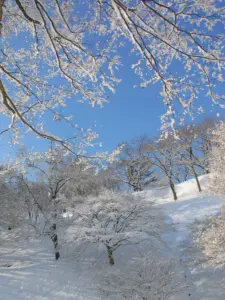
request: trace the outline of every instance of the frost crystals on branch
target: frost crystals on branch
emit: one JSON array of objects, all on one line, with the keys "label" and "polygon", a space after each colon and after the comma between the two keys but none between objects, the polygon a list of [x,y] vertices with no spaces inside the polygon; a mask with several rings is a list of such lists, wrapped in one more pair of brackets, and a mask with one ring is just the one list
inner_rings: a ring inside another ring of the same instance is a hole
[{"label": "frost crystals on branch", "polygon": [[[220,100],[224,99],[224,95],[220,94],[216,89],[224,80],[225,55],[224,50],[224,32],[225,10],[224,1],[207,0],[199,1],[179,1],[175,0],[169,1],[165,0],[137,1],[108,0],[104,1],[98,1],[99,5],[102,10],[110,20],[114,31],[120,36],[129,40],[133,47],[132,50],[136,55],[137,60],[133,64],[134,71],[139,75],[142,80],[142,87],[146,87],[149,83],[160,83],[161,87],[161,94],[167,107],[167,111],[162,118],[164,124],[163,128],[173,127],[179,110],[180,117],[180,111],[185,114],[192,114],[193,110],[202,111],[202,107],[194,104],[196,100],[200,95],[205,95],[210,98],[216,104],[221,104]],[[181,113],[181,122],[183,117]]]},{"label": "frost crystals on branch", "polygon": [[[2,134],[10,130],[14,132],[15,143],[24,131],[30,130],[40,137],[60,143],[71,150],[76,142],[77,133],[76,126],[70,115],[65,115],[63,110],[71,98],[76,98],[82,102],[86,100],[92,105],[98,104],[102,105],[107,99],[109,90],[113,92],[119,80],[115,74],[117,67],[120,63],[121,47],[129,43],[132,54],[134,72],[142,79],[142,88],[151,83],[160,83],[161,89],[161,94],[168,109],[166,113],[162,118],[164,124],[163,128],[173,127],[178,109],[185,114],[192,114],[195,100],[201,95],[206,95],[212,99],[215,104],[220,104],[220,100],[224,99],[224,95],[218,93],[216,87],[224,81],[223,77],[225,64],[224,45],[225,36],[223,32],[225,12],[224,1],[207,0],[197,1],[175,1],[157,0],[149,1],[117,0],[76,1],[18,0],[0,0],[0,9],[1,43],[0,48],[0,92],[2,104],[0,112],[8,118],[8,127],[3,130]],[[55,121],[62,120],[74,129],[74,136],[58,136],[54,131],[49,133],[45,127],[45,121],[51,118]],[[201,107],[195,106],[200,111]]]},{"label": "frost crystals on branch", "polygon": [[[20,0],[0,1],[0,21],[2,26],[0,52],[0,68],[1,76],[0,83],[1,113],[8,117],[8,127],[0,133],[2,134],[10,130],[14,132],[15,143],[23,132],[32,131],[39,137],[57,142],[70,150],[75,149],[78,153],[79,142],[90,143],[96,136],[89,131],[85,132],[77,127],[70,115],[66,115],[63,111],[71,97],[81,101],[88,100],[92,106],[106,102],[105,89],[114,90],[114,86],[117,81],[113,74],[114,68],[118,63],[118,58],[111,57],[108,62],[108,44],[103,49],[100,44],[100,36],[105,33],[99,28],[94,43],[90,43],[90,37],[95,30],[99,16],[89,3],[87,7],[79,1],[58,1],[34,0],[30,1]],[[62,121],[74,131],[72,136],[60,136],[45,129],[45,122],[51,120],[56,121]],[[103,66],[108,65],[108,69]]]}]

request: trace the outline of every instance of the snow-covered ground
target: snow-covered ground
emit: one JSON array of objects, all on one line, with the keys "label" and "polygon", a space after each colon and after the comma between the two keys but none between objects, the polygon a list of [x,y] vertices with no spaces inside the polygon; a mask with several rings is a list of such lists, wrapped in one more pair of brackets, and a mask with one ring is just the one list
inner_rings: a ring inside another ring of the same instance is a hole
[{"label": "snow-covered ground", "polygon": [[[174,225],[174,231],[168,231],[164,236],[167,242],[167,254],[176,259],[185,276],[189,287],[183,295],[176,296],[172,299],[181,300],[189,299],[194,300],[225,300],[225,269],[216,269],[208,267],[201,267],[201,263],[195,266],[194,262],[197,250],[192,243],[190,225],[197,221],[204,220],[205,217],[217,214],[220,210],[223,200],[217,196],[213,196],[209,194],[208,181],[208,176],[203,176],[199,178],[204,192],[199,193],[194,179],[187,181],[176,186],[178,197],[178,201],[173,201],[171,192],[167,189],[163,189],[155,191],[148,191],[143,193],[147,200],[155,198],[157,205],[162,208],[166,219],[166,223]],[[197,256],[201,256],[200,252]]]},{"label": "snow-covered ground", "polygon": [[[25,239],[21,239],[21,235],[13,230],[6,233],[1,233],[0,248],[0,300],[11,300],[34,299],[38,300],[57,299],[95,300],[103,299],[98,293],[98,287],[101,283],[101,277],[111,268],[116,268],[125,265],[135,251],[130,247],[122,249],[116,253],[116,263],[114,267],[108,266],[105,254],[91,248],[76,250],[73,247],[63,246],[61,250],[61,257],[59,261],[54,260],[52,245],[47,239],[40,240],[29,237]],[[155,205],[162,209],[168,229],[163,235],[166,244],[160,249],[160,254],[175,258],[181,273],[186,279],[188,287],[183,293],[174,297],[174,300],[184,300],[188,299],[195,300],[225,300],[225,269],[217,270],[194,265],[190,262],[193,251],[189,227],[196,219],[204,219],[207,215],[216,214],[220,208],[222,200],[215,196],[210,196],[204,191],[201,193],[197,192],[196,184],[194,180],[190,180],[177,186],[178,196],[178,201],[172,200],[172,196],[168,188],[151,191],[147,191],[140,193],[145,197],[146,201],[155,201]],[[207,183],[207,175],[200,178],[202,186],[206,189]],[[138,250],[142,249],[142,245],[138,245]]]}]

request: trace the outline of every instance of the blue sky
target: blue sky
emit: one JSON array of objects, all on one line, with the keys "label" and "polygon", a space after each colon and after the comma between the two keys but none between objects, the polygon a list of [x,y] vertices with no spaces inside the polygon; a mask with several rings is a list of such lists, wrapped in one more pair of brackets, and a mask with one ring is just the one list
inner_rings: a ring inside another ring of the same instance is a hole
[{"label": "blue sky", "polygon": [[[159,135],[161,123],[160,116],[165,112],[165,108],[159,96],[159,86],[150,85],[146,88],[132,88],[137,82],[137,78],[129,66],[129,55],[123,63],[124,64],[118,74],[122,80],[117,89],[115,94],[111,94],[109,98],[109,103],[106,103],[103,108],[97,107],[92,108],[88,103],[77,103],[76,99],[70,100],[70,104],[67,111],[72,114],[76,123],[85,128],[89,127],[96,121],[96,130],[99,134],[99,139],[103,144],[102,151],[110,151],[116,147],[118,143],[129,140],[144,134],[151,136]],[[203,96],[199,99],[199,103],[204,104],[206,111],[203,115],[196,115],[195,122],[199,122],[206,117],[210,116],[216,118],[219,111],[221,117],[225,116],[225,109],[220,109],[212,105],[211,101]],[[40,139],[36,139],[29,135],[24,140],[25,147],[38,151],[46,150],[47,142]],[[6,138],[1,138],[1,158],[5,157],[9,154],[14,155],[16,147],[8,146]],[[65,125],[59,123],[57,126],[58,133],[61,134],[69,128]],[[1,118],[0,123],[1,130],[5,122]],[[223,85],[220,91],[225,90]]]},{"label": "blue sky", "polygon": [[[77,114],[79,121],[78,123],[88,123],[90,126],[92,121],[97,121],[97,131],[100,135],[100,139],[103,143],[103,150],[111,150],[120,142],[125,140],[126,141],[144,134],[151,136],[159,135],[161,123],[160,117],[165,111],[165,107],[159,97],[159,88],[153,85],[143,89],[139,87],[133,89],[136,79],[129,66],[122,68],[121,75],[123,79],[116,92],[116,94],[110,97],[110,103],[104,105],[102,109],[97,107],[93,109],[86,104],[80,104]],[[201,115],[196,115],[195,122],[199,122],[206,117],[218,118],[216,113],[219,113],[221,118],[225,115],[225,109],[220,109],[217,107],[213,106],[211,100],[202,97],[198,102],[206,107],[205,112]]]},{"label": "blue sky", "polygon": [[[150,137],[160,134],[160,128],[161,124],[160,117],[166,110],[159,96],[160,89],[158,85],[150,85],[146,88],[137,87],[133,88],[140,81],[133,71],[130,66],[133,62],[132,58],[129,54],[129,50],[126,46],[122,51],[122,65],[117,75],[122,80],[117,89],[115,94],[109,94],[109,103],[106,103],[103,108],[97,107],[92,108],[88,103],[79,103],[74,99],[70,100],[68,107],[66,110],[66,115],[73,114],[73,121],[82,127],[87,128],[91,126],[96,122],[96,132],[99,133],[99,139],[103,144],[102,151],[112,151],[121,141],[128,141],[141,135],[147,135]],[[219,109],[218,107],[212,106],[212,102],[203,95],[201,95],[197,106],[203,105],[207,111],[201,115],[196,115],[195,122],[199,122],[206,117],[211,117],[216,118],[218,112],[222,118],[225,116],[225,109]],[[24,138],[24,146],[35,151],[42,151],[47,149],[49,142],[35,138],[30,134]],[[8,141],[9,136],[1,137],[0,143],[1,149],[0,156],[1,160],[9,155],[15,155],[17,147],[9,146]],[[64,123],[55,124],[59,135],[69,130]],[[1,116],[0,124],[1,131],[5,126],[5,121]],[[224,84],[219,87],[221,93],[225,93],[225,89]],[[179,72],[179,67],[175,67],[175,71]],[[53,124],[46,119],[46,123]],[[50,130],[53,125],[48,125]],[[90,150],[93,153],[95,149]]]}]

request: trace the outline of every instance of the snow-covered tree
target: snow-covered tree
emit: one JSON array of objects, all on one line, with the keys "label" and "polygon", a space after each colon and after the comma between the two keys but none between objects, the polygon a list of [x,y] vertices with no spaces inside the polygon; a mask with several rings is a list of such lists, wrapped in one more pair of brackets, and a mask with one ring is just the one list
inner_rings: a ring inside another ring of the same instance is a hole
[{"label": "snow-covered tree", "polygon": [[[1,70],[0,91],[2,103],[2,108],[1,112],[9,118],[8,127],[2,133],[12,130],[15,139],[19,138],[22,129],[26,134],[28,130],[33,132],[40,137],[57,142],[72,151],[79,153],[79,145],[81,141],[88,144],[97,136],[90,130],[86,131],[78,127],[70,115],[66,115],[62,112],[68,99],[73,98],[90,101],[91,105],[102,104],[105,100],[104,92],[107,87],[112,90],[116,80],[113,75],[114,66],[118,63],[117,58],[112,57],[108,63],[109,71],[103,72],[103,67],[108,60],[108,48],[113,46],[106,43],[103,49],[100,44],[100,36],[104,34],[104,29],[95,30],[97,24],[98,16],[95,12],[95,6],[87,5],[81,1],[36,1],[5,0],[0,2],[1,38],[0,54],[1,58]],[[54,121],[61,121],[73,128],[73,136],[66,136],[65,132],[60,136],[55,132],[48,133],[44,124],[45,116]],[[89,38],[94,33],[96,40],[90,45]]]},{"label": "snow-covered tree", "polygon": [[[224,1],[207,0],[190,2],[186,1],[147,0],[137,1],[108,0],[106,1],[100,1],[100,8],[108,13],[116,34],[119,34],[127,39],[132,43],[134,52],[137,56],[137,60],[133,63],[132,67],[142,80],[142,87],[146,87],[150,83],[159,83],[161,86],[161,94],[168,109],[163,117],[164,123],[164,129],[169,125],[173,128],[177,114],[179,114],[181,121],[184,121],[182,112],[185,114],[191,114],[195,109],[200,113],[204,108],[199,105],[195,105],[195,100],[198,98],[202,91],[217,104],[223,106],[221,99],[225,96],[216,91],[216,86],[223,82],[224,56],[224,33],[222,29],[224,25]],[[175,66],[177,63],[179,66],[179,76]],[[223,25],[218,29],[218,24]]]},{"label": "snow-covered tree", "polygon": [[199,192],[203,191],[202,190],[199,179],[198,180],[199,174],[200,173],[206,171],[204,165],[204,157],[201,153],[197,143],[198,135],[198,128],[195,127],[195,125],[190,125],[183,127],[178,130],[178,134],[181,146],[181,148],[179,152],[179,156],[180,160],[176,163],[183,165],[189,169],[191,175],[194,176]]},{"label": "snow-covered tree", "polygon": [[206,118],[204,121],[197,125],[196,124],[197,130],[197,141],[196,141],[198,148],[201,153],[202,157],[200,161],[201,165],[202,170],[203,168],[204,173],[210,173],[210,157],[212,149],[213,144],[213,132],[215,129],[218,123],[219,122],[213,119]]},{"label": "snow-covered tree", "polygon": [[178,272],[175,261],[171,260],[159,259],[154,258],[152,254],[150,253],[144,257],[135,259],[125,271],[113,271],[105,277],[101,286],[101,290],[106,300],[107,299],[116,299],[120,300],[124,299],[139,300],[166,300],[180,292],[185,290],[186,286],[183,275]]},{"label": "snow-covered tree", "polygon": [[14,181],[13,174],[13,167],[10,165],[6,166],[2,165],[0,167],[0,199],[1,215],[0,226],[4,229],[8,229],[10,230],[19,226],[26,217],[25,208],[25,204],[20,196],[20,190],[18,185],[16,181]]},{"label": "snow-covered tree", "polygon": [[107,190],[119,190],[119,181],[113,176],[113,172],[110,168],[97,170],[96,166],[93,166],[81,171],[78,176],[72,176],[70,181],[64,186],[63,190],[63,194],[68,198],[86,197],[92,195],[96,196],[106,189]]},{"label": "snow-covered tree", "polygon": [[178,199],[176,191],[175,183],[174,182],[177,176],[176,171],[177,163],[178,159],[178,155],[180,147],[178,141],[174,138],[172,134],[165,139],[160,139],[155,141],[149,142],[148,146],[149,158],[150,160],[153,164],[159,171],[165,180],[168,184],[172,192],[174,200],[176,201]]},{"label": "snow-covered tree", "polygon": [[[132,54],[132,67],[141,80],[141,86],[145,87],[149,84],[158,83],[161,88],[161,95],[168,110],[163,117],[165,130],[169,125],[173,127],[177,111],[190,114],[193,110],[202,111],[202,107],[193,103],[203,92],[217,104],[225,97],[215,89],[224,80],[223,76],[225,64],[224,55],[224,2],[220,0],[187,1],[145,0],[104,0],[89,1],[53,0],[0,0],[0,19],[1,31],[0,62],[1,78],[0,82],[1,112],[8,120],[8,125],[0,134],[10,131],[14,133],[14,142],[29,130],[40,137],[58,142],[71,151],[79,152],[78,141],[89,143],[97,136],[90,131],[79,129],[70,114],[65,114],[63,110],[71,97],[83,101],[88,100],[91,105],[102,104],[106,101],[108,92],[114,90],[119,80],[115,72],[120,63],[121,47],[129,44]],[[49,133],[45,125],[46,118],[50,123],[50,117],[55,121],[65,122],[74,129],[72,136],[53,130]],[[179,64],[179,76],[173,63]]]},{"label": "snow-covered tree", "polygon": [[152,203],[145,201],[140,198],[133,197],[132,195],[112,192],[113,191],[107,191],[96,197],[91,197],[85,198],[84,203],[77,205],[77,209],[76,218],[72,226],[68,228],[68,236],[69,240],[79,243],[84,243],[89,242],[103,245],[107,252],[109,262],[112,266],[114,262],[113,252],[123,245],[138,243],[143,240],[149,239],[149,235],[157,235],[162,229],[162,219],[156,209],[152,207]]},{"label": "snow-covered tree", "polygon": [[157,178],[154,172],[154,166],[149,157],[146,151],[147,137],[144,136],[132,141],[124,146],[122,151],[116,164],[114,170],[115,175],[121,182],[126,184],[130,187],[136,192],[141,191],[146,187],[157,181]]},{"label": "snow-covered tree", "polygon": [[20,153],[21,163],[26,170],[26,174],[20,174],[17,178],[23,192],[24,202],[29,212],[30,225],[31,225],[35,228],[37,233],[44,235],[48,235],[54,244],[56,260],[59,256],[58,243],[58,236],[57,231],[63,220],[62,214],[73,206],[73,201],[65,196],[66,192],[64,189],[71,180],[75,181],[86,166],[79,161],[70,157],[68,159],[68,151],[64,148],[55,147],[57,148],[50,147],[49,151],[40,153],[28,152]]},{"label": "snow-covered tree", "polygon": [[212,140],[213,144],[211,153],[210,158],[210,170],[212,173],[211,183],[210,186],[210,190],[218,194],[225,195],[225,169],[224,165],[225,159],[225,138],[224,136],[225,124],[224,122],[220,122],[212,133]]},{"label": "snow-covered tree", "polygon": [[4,183],[0,183],[0,187],[1,191],[0,199],[1,215],[0,227],[11,230],[11,229],[16,228],[23,222],[25,217],[26,217],[25,208],[25,206],[23,200],[22,202],[20,197],[18,197],[18,192],[17,188],[14,184]]},{"label": "snow-covered tree", "polygon": [[177,134],[179,138],[179,143],[181,146],[179,153],[179,158],[177,164],[181,164],[185,168],[189,168],[189,174],[195,178],[197,185],[199,191],[201,192],[201,186],[198,177],[200,175],[209,173],[209,157],[212,147],[213,143],[212,138],[212,132],[216,124],[215,120],[207,119],[199,124],[189,124],[178,129]]},{"label": "snow-covered tree", "polygon": [[[225,262],[224,251],[225,233],[225,212],[223,207],[219,215],[209,218],[204,222],[197,227],[196,231],[195,240],[197,244],[202,250],[208,260],[215,264],[224,264]],[[225,122],[220,122],[215,128],[212,132],[212,138],[210,142],[210,145],[212,148],[210,156],[210,168],[211,174],[209,178],[209,184],[208,188],[210,193],[214,193],[224,197],[225,193],[225,139],[224,135],[225,127]]]}]

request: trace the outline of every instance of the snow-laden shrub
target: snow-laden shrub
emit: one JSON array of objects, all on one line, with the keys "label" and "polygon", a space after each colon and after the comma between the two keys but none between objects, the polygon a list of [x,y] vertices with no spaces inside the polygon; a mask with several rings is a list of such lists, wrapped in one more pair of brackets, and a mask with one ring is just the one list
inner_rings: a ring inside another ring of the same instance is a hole
[{"label": "snow-laden shrub", "polygon": [[225,212],[224,207],[220,215],[214,216],[206,219],[205,222],[198,226],[198,230],[194,236],[194,240],[197,245],[202,251],[206,258],[208,263],[220,266],[225,264]]},{"label": "snow-laden shrub", "polygon": [[143,258],[139,258],[133,261],[128,268],[124,271],[117,270],[107,275],[104,279],[100,289],[103,294],[105,299],[121,300],[125,299],[136,300],[163,300],[170,299],[170,297],[184,290],[186,286],[184,280],[176,267],[176,263],[172,260],[156,259],[150,254]]}]

